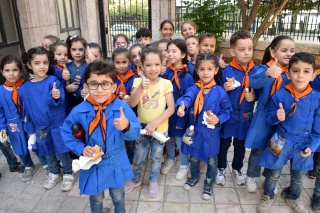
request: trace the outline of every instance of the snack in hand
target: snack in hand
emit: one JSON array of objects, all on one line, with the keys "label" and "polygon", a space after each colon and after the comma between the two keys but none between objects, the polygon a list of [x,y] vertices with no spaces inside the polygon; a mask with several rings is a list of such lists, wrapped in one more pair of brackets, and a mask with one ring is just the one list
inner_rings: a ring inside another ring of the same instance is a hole
[{"label": "snack in hand", "polygon": [[101,147],[97,145],[94,146],[95,152],[95,153],[91,160],[91,161],[95,161],[104,154]]},{"label": "snack in hand", "polygon": [[211,110],[207,110],[209,111],[206,111],[207,116],[209,116],[209,117],[214,115],[214,114]]},{"label": "snack in hand", "polygon": [[234,77],[230,78],[226,77],[226,81],[228,82],[232,82],[234,85],[235,81],[235,78]]}]

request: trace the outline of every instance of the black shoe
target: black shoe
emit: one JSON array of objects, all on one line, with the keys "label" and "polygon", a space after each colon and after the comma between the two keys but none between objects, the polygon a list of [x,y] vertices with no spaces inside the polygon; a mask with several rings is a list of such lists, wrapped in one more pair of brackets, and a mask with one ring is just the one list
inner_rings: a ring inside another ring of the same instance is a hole
[{"label": "black shoe", "polygon": [[185,182],[184,188],[185,190],[189,190],[193,187],[199,182],[199,178],[195,179],[191,178],[188,178],[186,184]]},{"label": "black shoe", "polygon": [[10,167],[10,172],[16,172],[23,173],[25,169],[23,165],[19,162],[17,162],[17,163],[14,167]]},{"label": "black shoe", "polygon": [[213,183],[210,179],[206,179],[204,182],[204,186],[202,195],[202,199],[207,200],[209,200],[211,197],[213,192],[212,187],[213,189]]},{"label": "black shoe", "polygon": [[288,196],[290,192],[290,185],[289,187],[285,187],[281,192],[281,197],[284,199],[288,198]]},{"label": "black shoe", "polygon": [[311,170],[307,172],[307,176],[311,179],[315,179],[317,175],[317,170],[315,169],[313,170]]},{"label": "black shoe", "polygon": [[311,206],[314,212],[320,212],[320,196],[316,196],[314,193],[312,196],[311,202]]}]

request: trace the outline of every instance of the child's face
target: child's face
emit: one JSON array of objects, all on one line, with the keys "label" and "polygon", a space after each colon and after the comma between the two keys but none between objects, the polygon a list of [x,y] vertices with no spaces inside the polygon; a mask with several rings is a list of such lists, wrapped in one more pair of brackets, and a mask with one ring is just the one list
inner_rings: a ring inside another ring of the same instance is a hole
[{"label": "child's face", "polygon": [[121,46],[125,48],[128,48],[128,44],[126,40],[124,39],[126,38],[120,37],[119,36],[115,42],[115,44],[114,48]]},{"label": "child's face", "polygon": [[291,57],[295,52],[295,45],[293,41],[289,39],[285,39],[281,41],[279,47],[273,50],[271,48],[270,53],[273,58],[277,58],[278,62],[278,66],[282,67],[289,64],[289,61]]},{"label": "child's face", "polygon": [[133,62],[137,67],[141,67],[141,49],[140,47],[136,47],[132,49],[131,52],[131,58]]},{"label": "child's face", "polygon": [[191,35],[195,35],[196,31],[194,27],[190,24],[189,23],[185,23],[182,27],[182,32],[181,32],[184,37],[186,38]]},{"label": "child's face", "polygon": [[[88,78],[87,81],[87,83],[84,83],[84,89],[89,92],[88,93],[93,100],[100,104],[101,104],[108,100],[113,93],[114,93],[116,89],[116,85],[109,76],[105,75],[99,75],[92,73],[91,72],[89,80]],[[105,87],[105,89],[102,88],[102,85],[98,85],[98,88],[96,89],[97,84],[103,84],[103,87]]]},{"label": "child's face", "polygon": [[195,55],[197,55],[199,51],[199,45],[197,39],[194,38],[190,38],[186,40],[186,42],[188,50],[188,55],[191,57],[195,57]]},{"label": "child's face", "polygon": [[44,40],[43,38],[42,45],[42,46],[48,50],[49,50],[49,47],[52,42],[50,39],[46,38]]},{"label": "child's face", "polygon": [[[89,51],[94,55],[96,59],[101,59],[102,57],[102,56],[98,48],[91,47],[90,49],[89,47]],[[85,53],[85,59],[87,64],[91,64],[89,63],[94,62],[89,60],[88,59],[88,51],[86,48]]]},{"label": "child's face", "polygon": [[57,46],[55,51],[54,54],[55,54],[54,58],[58,65],[63,66],[61,65],[65,65],[68,59],[68,51],[67,47],[63,46],[59,45],[61,46]]},{"label": "child's face", "polygon": [[300,93],[304,91],[307,87],[310,81],[311,81],[315,78],[316,74],[313,69],[312,64],[310,64],[300,61],[296,62],[298,63],[293,63],[288,73],[292,83],[297,92]]},{"label": "child's face", "polygon": [[12,63],[4,65],[4,67],[2,71],[1,72],[4,77],[7,81],[11,83],[15,83],[16,81],[20,79],[22,73],[21,72],[21,71],[16,63],[12,62]]},{"label": "child's face", "polygon": [[174,31],[172,25],[168,23],[166,23],[164,24],[162,29],[159,29],[159,33],[163,36],[162,37],[170,40],[173,35]]},{"label": "child's face", "polygon": [[85,49],[83,45],[80,41],[75,41],[77,42],[73,42],[70,49],[70,53],[72,57],[75,62],[82,62],[84,58],[84,53]]},{"label": "child's face", "polygon": [[168,59],[168,55],[167,44],[169,43],[161,42],[163,43],[159,43],[157,46],[157,49],[161,51],[163,58],[163,60],[167,61],[166,60]]},{"label": "child's face", "polygon": [[235,58],[238,64],[242,66],[246,66],[252,58],[253,50],[253,44],[252,39],[248,38],[246,39],[241,39],[237,40],[234,46],[230,50],[231,55]]},{"label": "child's face", "polygon": [[43,54],[39,55],[34,55],[32,60],[30,61],[32,62],[28,62],[27,65],[33,72],[36,79],[41,80],[39,79],[43,79],[47,76],[46,74],[49,68],[49,60],[47,55]]},{"label": "child's face", "polygon": [[114,63],[117,73],[123,75],[128,71],[128,67],[130,62],[128,58],[127,59],[126,54],[122,53],[117,55],[114,58]]},{"label": "child's face", "polygon": [[200,79],[204,82],[205,85],[209,83],[213,80],[214,80],[214,76],[218,73],[219,67],[216,67],[213,61],[211,60],[204,60],[200,62],[199,66],[196,70],[197,74],[198,74]]},{"label": "child's face", "polygon": [[139,44],[150,45],[152,42],[152,38],[148,37],[141,37],[137,39],[137,43]]},{"label": "child's face", "polygon": [[177,66],[181,66],[182,62],[182,59],[186,56],[184,52],[183,54],[180,49],[175,45],[174,44],[170,44],[168,47],[168,56],[169,62],[175,66],[177,69]]},{"label": "child's face", "polygon": [[199,45],[199,50],[201,54],[204,53],[212,53],[212,55],[215,51],[216,44],[216,40],[213,38],[206,38],[204,39],[203,39],[201,43]]},{"label": "child's face", "polygon": [[162,68],[162,66],[161,59],[159,55],[154,53],[150,53],[145,56],[145,60],[143,64],[142,63],[142,67],[146,75],[146,77],[152,81],[157,79],[159,76],[160,72]]}]

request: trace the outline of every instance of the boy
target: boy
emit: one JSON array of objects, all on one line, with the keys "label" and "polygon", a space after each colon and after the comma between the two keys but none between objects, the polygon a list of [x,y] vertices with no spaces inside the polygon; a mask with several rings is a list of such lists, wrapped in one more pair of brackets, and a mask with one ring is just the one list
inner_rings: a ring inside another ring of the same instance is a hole
[{"label": "boy", "polygon": [[197,36],[193,35],[189,36],[188,36],[185,41],[187,45],[188,53],[188,57],[190,57],[190,59],[188,65],[188,70],[192,77],[195,67],[195,59],[199,51],[199,38]]},{"label": "boy", "polygon": [[222,77],[220,83],[227,92],[232,104],[233,111],[230,115],[230,119],[223,124],[220,133],[221,140],[220,141],[220,152],[218,156],[218,172],[216,178],[216,183],[219,185],[225,185],[226,180],[225,177],[225,170],[227,166],[227,153],[232,141],[233,136],[234,156],[232,163],[232,169],[237,185],[241,185],[245,184],[245,178],[241,171],[243,166],[243,162],[245,151],[244,143],[252,118],[254,106],[256,100],[255,95],[256,91],[249,86],[249,78],[256,73],[257,69],[252,60],[251,60],[253,52],[253,42],[250,33],[245,30],[240,30],[233,34],[230,39],[230,54],[234,57],[231,62],[226,68],[222,70]]},{"label": "boy", "polygon": [[[97,60],[88,65],[84,74],[84,87],[89,95],[87,99],[73,109],[65,121],[61,133],[67,146],[78,156],[83,155],[87,157],[93,157],[94,151],[94,146],[97,145],[101,147],[104,154],[101,161],[87,170],[80,170],[79,184],[80,194],[85,194],[90,196],[90,204],[92,212],[102,212],[103,207],[104,191],[108,188],[115,207],[115,212],[125,212],[124,182],[132,178],[133,174],[124,146],[124,140],[134,141],[139,137],[141,126],[132,110],[126,103],[115,97],[114,93],[116,89],[117,74],[113,65],[110,65],[100,60]],[[71,128],[73,124],[81,125],[85,131],[85,142],[75,138],[72,134]]]},{"label": "boy", "polygon": [[143,28],[139,29],[136,33],[136,37],[137,41],[138,44],[151,45],[152,41],[152,37],[151,32],[149,29],[145,28]]},{"label": "boy", "polygon": [[301,52],[293,55],[289,62],[288,74],[291,81],[288,85],[276,92],[271,98],[266,118],[267,122],[271,125],[276,125],[276,131],[269,143],[268,148],[262,154],[258,160],[258,164],[269,169],[265,179],[264,188],[264,194],[261,202],[257,207],[257,212],[262,213],[269,212],[274,198],[274,191],[277,181],[281,174],[282,168],[290,159],[291,165],[291,175],[290,188],[282,192],[282,197],[285,197],[285,202],[296,212],[302,213],[308,212],[304,207],[300,197],[306,172],[313,168],[313,161],[312,152],[315,152],[320,143],[320,93],[313,90],[309,84],[315,77],[315,62],[313,56],[308,53]]}]

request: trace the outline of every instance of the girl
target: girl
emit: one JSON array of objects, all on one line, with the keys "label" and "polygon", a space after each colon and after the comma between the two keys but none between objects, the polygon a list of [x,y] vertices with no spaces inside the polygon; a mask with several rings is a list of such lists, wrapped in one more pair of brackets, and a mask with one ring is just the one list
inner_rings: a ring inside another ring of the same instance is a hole
[{"label": "girl", "polygon": [[275,131],[275,127],[266,123],[266,114],[270,99],[274,92],[282,88],[290,82],[287,75],[289,60],[295,52],[295,45],[293,40],[289,36],[281,35],[275,38],[274,38],[270,45],[266,48],[262,62],[255,75],[252,75],[250,79],[250,86],[255,89],[259,89],[259,98],[257,107],[252,119],[245,142],[245,147],[251,148],[251,151],[248,164],[246,184],[246,188],[248,192],[257,192],[257,185],[254,178],[260,177],[260,173],[261,167],[257,164],[257,160],[267,145],[269,140]]},{"label": "girl", "polygon": [[129,46],[130,41],[128,37],[124,34],[117,34],[117,35],[113,37],[113,46],[115,50],[116,48],[121,47],[128,48]]},{"label": "girl", "polygon": [[158,183],[158,178],[160,170],[162,158],[163,148],[164,144],[151,136],[154,131],[156,130],[161,133],[167,134],[168,128],[168,119],[174,112],[174,99],[172,93],[173,89],[170,81],[159,77],[162,64],[162,59],[161,52],[154,47],[148,47],[142,50],[141,56],[142,68],[145,74],[139,73],[140,78],[135,78],[133,86],[133,91],[129,103],[132,108],[138,105],[138,119],[146,131],[147,135],[141,135],[139,139],[137,140],[134,155],[133,164],[134,178],[131,180],[125,183],[125,193],[129,192],[134,188],[141,185],[142,165],[143,167],[149,148],[152,162],[149,180],[149,197],[154,198],[160,194]]},{"label": "girl", "polygon": [[[216,84],[219,79],[219,67],[217,57],[210,53],[199,54],[196,60],[196,71],[194,74],[195,85],[187,89],[186,94],[179,98],[176,103],[178,110],[177,115],[181,117],[185,116],[185,110],[189,110],[190,114],[189,124],[194,125],[194,133],[192,137],[193,144],[187,145],[182,143],[182,153],[186,154],[190,154],[190,166],[191,178],[188,178],[184,186],[184,190],[189,190],[198,183],[200,176],[200,160],[204,161],[207,165],[206,179],[204,181],[204,187],[202,195],[202,199],[209,200],[212,195],[212,187],[217,171],[217,156],[219,151],[220,141],[220,136],[219,132],[221,125],[229,119],[232,108],[229,98],[225,90]],[[208,128],[208,125],[212,125],[216,128]],[[204,124],[203,118],[207,124]]]},{"label": "girl", "polygon": [[131,62],[129,66],[129,69],[133,69],[131,70],[136,74],[138,73],[138,69],[141,68],[141,52],[145,45],[141,44],[135,44],[131,46],[130,50]]},{"label": "girl", "polygon": [[161,38],[165,38],[171,40],[172,35],[173,37],[174,31],[174,27],[173,23],[169,20],[165,20],[161,22],[159,32],[161,36]]},{"label": "girl", "polygon": [[53,70],[52,75],[56,76],[61,82],[65,84],[70,78],[70,73],[66,67],[66,65],[68,58],[68,49],[66,43],[65,43],[61,41],[56,41],[49,46],[50,60],[50,64],[53,65],[49,68],[52,70]]},{"label": "girl", "polygon": [[[173,87],[173,92],[174,100],[177,101],[180,97],[184,95],[187,89],[188,88],[194,85],[193,79],[189,73],[187,73],[187,48],[186,43],[180,39],[176,39],[172,40],[168,43],[168,57],[170,65],[167,69],[163,77],[164,78],[172,81]],[[168,132],[170,139],[166,144],[166,149],[167,159],[165,163],[161,169],[161,174],[168,174],[171,168],[174,164],[175,158],[175,143],[181,153],[181,148],[182,137],[186,129],[186,124],[187,116],[182,117],[184,118],[179,118],[175,112],[169,119],[169,130]],[[188,173],[189,167],[189,163],[187,155],[180,153],[180,158],[181,162],[178,173],[176,175],[176,180],[181,180],[185,179]]]},{"label": "girl", "polygon": [[162,39],[160,39],[156,44],[156,48],[161,51],[163,59],[162,64],[162,68],[161,75],[165,75],[164,74],[169,66],[170,63],[168,59],[168,51],[167,47],[169,42],[171,41],[165,38]]},{"label": "girl", "polygon": [[192,77],[193,75],[195,63],[195,59],[197,55],[199,52],[199,39],[198,37],[194,35],[189,35],[185,40],[187,45],[188,51],[188,58],[190,58],[188,66],[189,73],[190,73]]},{"label": "girl", "polygon": [[196,25],[193,21],[187,20],[188,21],[184,21],[181,25],[181,33],[182,35],[185,39],[191,35],[195,35],[197,30],[197,26]]},{"label": "girl", "polygon": [[43,38],[42,42],[42,46],[48,50],[49,50],[49,46],[53,43],[59,40],[60,39],[56,36],[52,35],[47,35]]},{"label": "girl", "polygon": [[[29,121],[27,131],[30,134],[35,134],[36,140],[36,145],[39,147],[39,156],[45,156],[47,161],[50,172],[49,176],[44,185],[44,189],[51,189],[59,182],[63,179],[61,186],[61,191],[68,191],[72,189],[74,179],[72,172],[71,159],[69,153],[69,149],[65,146],[60,133],[63,122],[65,118],[65,108],[64,104],[65,100],[63,86],[55,76],[48,76],[47,74],[49,67],[49,53],[44,47],[36,47],[29,50],[24,55],[25,62],[30,70],[34,73],[34,78],[22,85],[19,90],[22,103],[22,108]],[[62,176],[56,156],[56,153],[63,165],[63,178]]]},{"label": "girl", "polygon": [[[85,60],[87,64],[89,64],[94,61],[98,59],[102,59],[103,57],[102,50],[101,46],[97,43],[93,42],[91,42],[87,44],[87,47],[85,53]],[[82,77],[83,79],[83,76]]]}]

